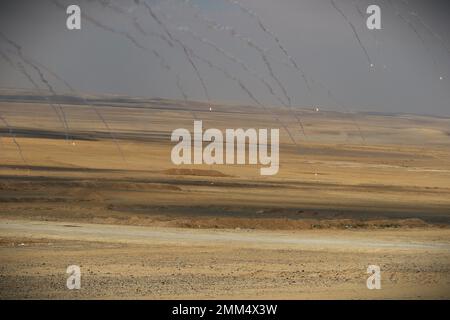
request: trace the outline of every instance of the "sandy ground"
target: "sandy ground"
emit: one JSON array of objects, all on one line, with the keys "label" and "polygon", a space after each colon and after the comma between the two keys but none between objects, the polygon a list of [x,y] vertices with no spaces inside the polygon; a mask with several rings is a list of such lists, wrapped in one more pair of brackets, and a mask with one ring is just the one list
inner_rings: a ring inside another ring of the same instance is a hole
[{"label": "sandy ground", "polygon": [[[449,298],[450,186],[450,119],[410,115],[348,114],[300,109],[296,111],[303,122],[305,135],[290,113],[282,108],[274,110],[296,140],[295,145],[281,128],[280,172],[275,176],[260,177],[258,166],[174,166],[170,160],[172,130],[183,127],[193,130],[192,110],[202,120],[204,128],[268,128],[281,127],[270,116],[253,107],[214,105],[210,113],[209,105],[198,103],[186,104],[170,100],[119,99],[115,97],[87,97],[106,119],[112,134],[90,107],[66,97],[59,97],[69,123],[68,136],[50,107],[35,97],[19,93],[0,97],[0,113],[11,125],[0,127],[0,298],[344,298]],[[83,274],[82,290],[74,292],[65,289],[66,269],[69,264],[80,264]],[[365,283],[368,264],[378,264],[382,271],[382,290],[368,290]]]},{"label": "sandy ground", "polygon": [[[429,298],[448,299],[450,291],[450,231],[413,229],[398,231],[304,231],[202,230],[85,224],[74,224],[35,222],[15,220],[1,220],[0,227],[2,238],[0,252],[2,257],[0,294],[2,298],[105,298],[156,299],[160,298],[175,299],[221,298],[292,299],[373,299],[386,298],[425,299]],[[66,288],[66,267],[73,264],[80,265],[82,274],[82,289],[71,291]],[[370,290],[366,288],[367,268],[371,264],[380,265],[382,278],[381,290]]]}]

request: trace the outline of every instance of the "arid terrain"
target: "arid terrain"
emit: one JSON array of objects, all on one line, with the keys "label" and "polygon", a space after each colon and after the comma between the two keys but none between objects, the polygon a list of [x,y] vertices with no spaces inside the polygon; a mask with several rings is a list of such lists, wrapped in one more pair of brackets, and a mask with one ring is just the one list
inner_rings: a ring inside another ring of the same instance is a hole
[{"label": "arid terrain", "polygon": [[[0,178],[0,298],[273,298],[277,299],[342,298],[362,299],[373,298],[450,299],[450,119],[406,114],[347,113],[342,110],[295,109],[281,108],[268,108],[268,113],[257,107],[225,104],[209,105],[199,102],[187,103],[164,99],[145,99],[114,96],[52,97],[53,105],[49,105],[47,97],[25,92],[2,90],[0,96]],[[258,165],[174,165],[171,161],[171,132],[179,127],[193,131],[193,117],[203,120],[203,128],[280,128],[280,172],[273,176],[260,176]],[[65,269],[71,264],[80,265],[82,273],[82,290],[67,290]],[[379,290],[367,290],[367,265],[380,265],[383,287]]]}]

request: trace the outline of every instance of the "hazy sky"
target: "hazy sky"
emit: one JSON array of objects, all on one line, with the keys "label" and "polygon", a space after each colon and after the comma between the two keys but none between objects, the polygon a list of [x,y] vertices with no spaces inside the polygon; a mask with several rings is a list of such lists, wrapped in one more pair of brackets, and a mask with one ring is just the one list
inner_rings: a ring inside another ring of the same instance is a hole
[{"label": "hazy sky", "polygon": [[[67,13],[52,1],[1,0],[0,8],[0,32],[21,46],[23,55],[51,70],[68,83],[79,93],[109,93],[148,97],[165,97],[183,99],[183,91],[188,99],[205,100],[255,104],[255,100],[268,105],[319,106],[326,109],[340,110],[340,104],[353,111],[396,112],[431,114],[450,116],[450,2],[445,0],[333,0],[342,13],[334,8],[331,0],[239,0],[240,4],[252,11],[247,12],[229,0],[147,0],[161,25],[151,16],[141,0],[93,1],[57,0],[64,8],[71,4],[79,4],[82,12],[82,30],[69,31],[66,27]],[[17,63],[22,64],[38,85],[44,88],[37,72],[23,62],[14,47],[0,39],[0,50],[10,58],[14,67],[0,55],[0,87],[15,88],[33,88],[32,84],[18,68]],[[371,4],[380,5],[382,30],[367,30],[365,9]],[[45,77],[58,92],[69,92],[69,88],[43,68]],[[361,46],[353,31],[352,25],[361,42]],[[279,40],[280,48],[274,36]]]}]

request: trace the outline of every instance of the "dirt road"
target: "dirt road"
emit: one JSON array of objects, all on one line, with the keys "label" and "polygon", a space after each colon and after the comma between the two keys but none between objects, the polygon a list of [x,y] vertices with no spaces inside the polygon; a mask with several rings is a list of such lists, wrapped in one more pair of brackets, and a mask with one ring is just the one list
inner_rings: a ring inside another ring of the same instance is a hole
[{"label": "dirt road", "polygon": [[[290,231],[230,230],[201,230],[90,224],[15,220],[0,220],[1,247],[0,298],[7,298],[176,298],[278,298],[308,299],[313,298],[408,298],[450,298],[450,231],[445,229],[366,230],[362,231],[330,230]],[[73,264],[80,265],[82,272],[82,289],[70,291],[66,287],[66,267]],[[379,265],[382,271],[382,290],[368,290],[366,286],[367,266],[371,264]]]},{"label": "dirt road", "polygon": [[63,240],[78,240],[108,242],[116,243],[151,244],[160,243],[182,245],[194,244],[223,245],[229,243],[233,243],[240,246],[274,246],[278,247],[293,246],[310,249],[335,249],[348,250],[378,248],[389,248],[402,250],[415,249],[440,250],[450,253],[450,238],[435,241],[428,239],[419,240],[404,239],[400,237],[392,238],[371,238],[370,234],[379,235],[380,233],[366,231],[362,232],[334,232],[330,231],[320,232],[316,231],[288,232],[242,230],[201,230],[174,228],[155,228],[98,224],[71,224],[56,222],[24,221],[5,220],[0,222],[0,235],[5,236],[18,237],[26,235],[32,238],[39,238]]}]

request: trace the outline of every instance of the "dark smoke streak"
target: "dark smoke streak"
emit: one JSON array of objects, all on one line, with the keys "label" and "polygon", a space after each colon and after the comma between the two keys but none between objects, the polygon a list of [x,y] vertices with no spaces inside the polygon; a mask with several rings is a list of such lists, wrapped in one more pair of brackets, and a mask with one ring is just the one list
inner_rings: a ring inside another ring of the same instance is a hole
[{"label": "dark smoke streak", "polygon": [[208,60],[204,58],[199,56],[191,51],[193,57],[207,64],[210,68],[215,69],[221,72],[228,78],[234,81],[238,84],[242,91],[246,93],[253,102],[264,109],[267,113],[275,118],[276,122],[283,127],[293,143],[297,146],[297,144],[289,129],[281,121],[274,113],[269,111],[267,107],[259,101],[243,83],[240,79],[238,79],[229,73],[224,69],[212,63]]},{"label": "dark smoke streak", "polygon": [[0,115],[0,119],[4,124],[7,128],[11,136],[16,147],[21,158],[21,159],[25,165],[28,165],[27,162],[24,157],[21,146],[20,145],[17,141],[16,138],[16,136],[12,128],[4,117]]},{"label": "dark smoke streak", "polygon": [[[151,31],[150,32],[144,29],[144,28],[139,22],[136,17],[131,14],[127,11],[117,6],[113,5],[107,1],[99,1],[103,7],[108,8],[119,14],[123,15],[131,19],[134,28],[141,34],[145,36],[150,36],[158,38],[166,42],[169,46],[173,48],[174,46],[173,42],[169,39],[163,34]],[[94,20],[96,26],[110,32],[118,34],[125,37],[134,44],[138,48],[147,52],[149,51],[159,60],[161,68],[167,71],[171,71],[172,69],[163,56],[155,49],[149,49],[144,46],[137,41],[132,35],[126,32],[114,29],[103,24],[97,21],[90,17],[90,22]],[[188,105],[188,97],[186,93],[181,84],[180,75],[175,70],[176,85],[178,89],[181,93],[183,98],[186,105]],[[197,119],[196,113],[192,110],[189,110],[194,119]],[[136,1],[137,4],[140,4],[139,1]],[[194,70],[196,70],[196,66],[194,66]],[[202,86],[205,88],[207,86]]]},{"label": "dark smoke streak", "polygon": [[373,65],[372,61],[369,55],[367,50],[363,44],[358,34],[354,25],[353,24],[344,13],[336,4],[334,0],[330,0],[330,1],[332,5],[335,9],[344,19],[349,25],[352,30],[355,37],[359,45],[363,51],[369,63],[370,67],[374,66]]},{"label": "dark smoke streak", "polygon": [[[265,50],[257,45],[252,39],[241,35],[232,27],[228,26],[224,26],[200,13],[200,9],[194,4],[193,4],[188,0],[184,0],[184,3],[197,11],[193,16],[204,22],[209,27],[213,28],[215,30],[228,32],[233,37],[243,42],[248,46],[258,52],[267,68],[271,77],[277,84],[279,86],[288,102],[286,103],[277,95],[269,83],[262,77],[251,71],[243,62],[229,54],[226,53],[226,51],[209,41],[207,44],[214,47],[215,50],[218,51],[229,59],[243,67],[243,69],[262,82],[273,96],[284,106],[288,107],[301,128],[303,135],[306,136],[306,134],[302,122],[292,109],[291,99],[288,94],[287,91],[280,81],[275,75]],[[200,41],[205,42],[205,40],[197,35],[196,38],[201,38]]]},{"label": "dark smoke streak", "polygon": [[[21,46],[16,43],[12,40],[7,37],[0,31],[0,36],[2,39],[13,47],[14,47],[18,55],[23,62],[28,65],[37,72],[41,81],[47,88],[53,96],[57,95],[55,91],[52,86],[46,78],[40,68],[34,64],[23,54]],[[65,130],[66,140],[67,142],[69,139],[69,127],[67,119],[64,111],[61,105],[57,104],[61,113],[62,117],[62,122]],[[61,119],[58,113],[48,97],[46,99],[58,115],[58,117],[61,121]]]},{"label": "dark smoke streak", "polygon": [[278,47],[296,70],[300,73],[303,80],[309,92],[312,92],[310,87],[305,73],[303,70],[295,60],[288,52],[287,50],[281,42],[278,36],[265,25],[260,17],[256,13],[242,5],[239,1],[231,0],[224,0],[232,3],[236,5],[244,12],[255,19],[256,19],[258,25],[263,32],[268,35],[274,40]]},{"label": "dark smoke streak", "polygon": [[184,43],[179,40],[180,39],[175,38],[169,30],[162,21],[156,14],[151,7],[146,1],[142,1],[136,0],[136,3],[142,4],[146,8],[148,13],[157,24],[161,27],[164,32],[173,43],[176,43],[181,46],[184,54],[189,63],[192,67],[201,85],[208,103],[212,102],[211,101],[210,96],[206,85],[204,80],[198,68],[192,58]]},{"label": "dark smoke streak", "polygon": [[[64,131],[66,128],[64,124],[64,120],[61,117],[60,113],[59,113],[57,108],[50,100],[42,91],[38,84],[37,84],[28,72],[23,64],[19,61],[15,63],[8,57],[6,53],[2,52],[0,52],[0,54],[3,58],[5,60],[10,64],[12,68],[16,70],[20,73],[25,76],[25,78],[29,81],[39,94],[42,94],[49,105],[57,116],[59,121],[63,126]],[[8,50],[9,53],[17,55],[19,55],[15,52],[11,52]],[[67,134],[66,136],[66,141],[67,139]]]}]

